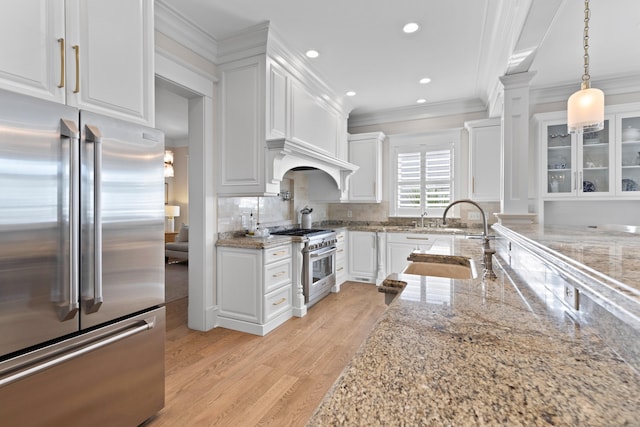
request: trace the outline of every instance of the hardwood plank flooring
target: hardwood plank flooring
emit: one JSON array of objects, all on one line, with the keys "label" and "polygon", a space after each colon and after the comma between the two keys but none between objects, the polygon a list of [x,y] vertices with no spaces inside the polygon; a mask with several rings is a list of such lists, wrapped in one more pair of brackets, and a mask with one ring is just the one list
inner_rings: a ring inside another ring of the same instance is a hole
[{"label": "hardwood plank flooring", "polygon": [[326,393],[367,336],[375,323],[385,309],[384,297],[373,285],[353,282],[344,282],[339,293],[330,295],[309,309],[305,317],[291,319],[265,337],[261,337],[220,328],[207,332],[192,331],[187,328],[187,298],[167,303],[166,374],[165,408],[145,423],[145,427],[182,426],[304,426]]}]

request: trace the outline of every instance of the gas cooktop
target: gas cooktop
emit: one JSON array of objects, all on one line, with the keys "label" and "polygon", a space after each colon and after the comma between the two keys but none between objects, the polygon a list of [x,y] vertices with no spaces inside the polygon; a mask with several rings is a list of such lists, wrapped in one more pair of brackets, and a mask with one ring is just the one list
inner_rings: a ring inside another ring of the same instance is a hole
[{"label": "gas cooktop", "polygon": [[319,229],[290,229],[270,233],[273,235],[301,236],[312,236],[320,234],[331,233],[333,232],[333,230]]}]

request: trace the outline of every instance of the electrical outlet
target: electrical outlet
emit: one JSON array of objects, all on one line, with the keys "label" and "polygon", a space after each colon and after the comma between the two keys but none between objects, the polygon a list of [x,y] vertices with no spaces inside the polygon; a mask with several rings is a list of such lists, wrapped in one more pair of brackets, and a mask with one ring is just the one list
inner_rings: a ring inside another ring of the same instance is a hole
[{"label": "electrical outlet", "polygon": [[468,211],[467,218],[470,220],[481,220],[481,215],[479,212],[471,211],[469,213]]},{"label": "electrical outlet", "polygon": [[347,212],[347,217],[350,218],[352,217],[352,212],[353,211],[349,210]]},{"label": "electrical outlet", "polygon": [[564,299],[565,303],[575,310],[580,310],[580,294],[578,289],[570,285],[565,284],[564,291]]}]

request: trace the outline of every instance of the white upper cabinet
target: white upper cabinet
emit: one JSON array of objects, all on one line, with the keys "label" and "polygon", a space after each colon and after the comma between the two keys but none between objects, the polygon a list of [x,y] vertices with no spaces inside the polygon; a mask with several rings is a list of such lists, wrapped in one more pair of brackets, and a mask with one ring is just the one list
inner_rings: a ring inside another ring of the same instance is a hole
[{"label": "white upper cabinet", "polygon": [[239,60],[220,67],[221,78],[220,109],[221,118],[220,125],[221,136],[219,169],[221,194],[259,194],[264,192],[265,182],[264,158],[265,134],[265,100],[264,96],[265,88],[265,61],[260,56],[247,59]]},{"label": "white upper cabinet", "polygon": [[542,122],[540,129],[542,153],[540,157],[543,168],[541,188],[543,196],[550,199],[555,198],[607,196],[614,194],[614,189],[612,185],[614,178],[614,151],[612,121],[610,117],[605,120],[605,129],[601,131],[587,134],[569,134],[566,122],[566,114],[560,113],[561,118],[555,119],[551,118]]},{"label": "white upper cabinet", "polygon": [[543,198],[549,200],[575,198],[587,199],[592,198],[618,199],[623,198],[640,198],[640,111],[637,104],[608,106],[604,129],[598,132],[570,135],[567,130],[566,116],[564,112],[539,114],[535,117],[539,120],[541,174],[540,185]]},{"label": "white upper cabinet", "polygon": [[501,184],[500,182],[501,164],[501,130],[500,119],[491,119],[464,123],[469,133],[470,155],[469,194],[469,198],[476,201],[499,201]]},{"label": "white upper cabinet", "polygon": [[616,137],[616,143],[620,148],[616,154],[616,164],[620,169],[619,179],[616,180],[616,193],[621,196],[628,197],[636,197],[640,196],[640,110],[632,113],[619,114],[616,119],[617,128]]},{"label": "white upper cabinet", "polygon": [[12,0],[4,7],[12,12],[0,15],[0,87],[6,89],[143,124],[153,126],[154,111],[153,24],[153,0]]},{"label": "white upper cabinet", "polygon": [[3,2],[3,11],[0,15],[0,88],[62,103],[65,102],[65,50],[64,0],[12,0]]},{"label": "white upper cabinet", "polygon": [[384,133],[378,132],[373,133],[355,134],[348,136],[349,156],[349,162],[360,167],[350,178],[349,183],[349,202],[374,203],[378,203],[382,201],[382,150],[383,142],[386,137]]}]

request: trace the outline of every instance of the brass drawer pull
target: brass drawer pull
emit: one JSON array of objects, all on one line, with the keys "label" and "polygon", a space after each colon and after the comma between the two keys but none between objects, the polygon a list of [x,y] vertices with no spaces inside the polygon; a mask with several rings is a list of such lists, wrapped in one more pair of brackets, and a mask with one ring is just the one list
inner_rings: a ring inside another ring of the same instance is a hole
[{"label": "brass drawer pull", "polygon": [[342,271],[344,268],[345,267],[340,267],[336,270],[338,271]]},{"label": "brass drawer pull", "polygon": [[273,274],[272,277],[277,278],[275,277],[280,277],[286,274],[286,271],[280,271],[280,272]]},{"label": "brass drawer pull", "polygon": [[281,250],[283,251],[279,251],[271,254],[273,255],[271,256],[279,256],[284,255],[288,252],[285,250]]},{"label": "brass drawer pull", "polygon": [[285,302],[286,300],[285,296],[278,301],[271,304],[274,306],[276,306],[281,304]]}]

